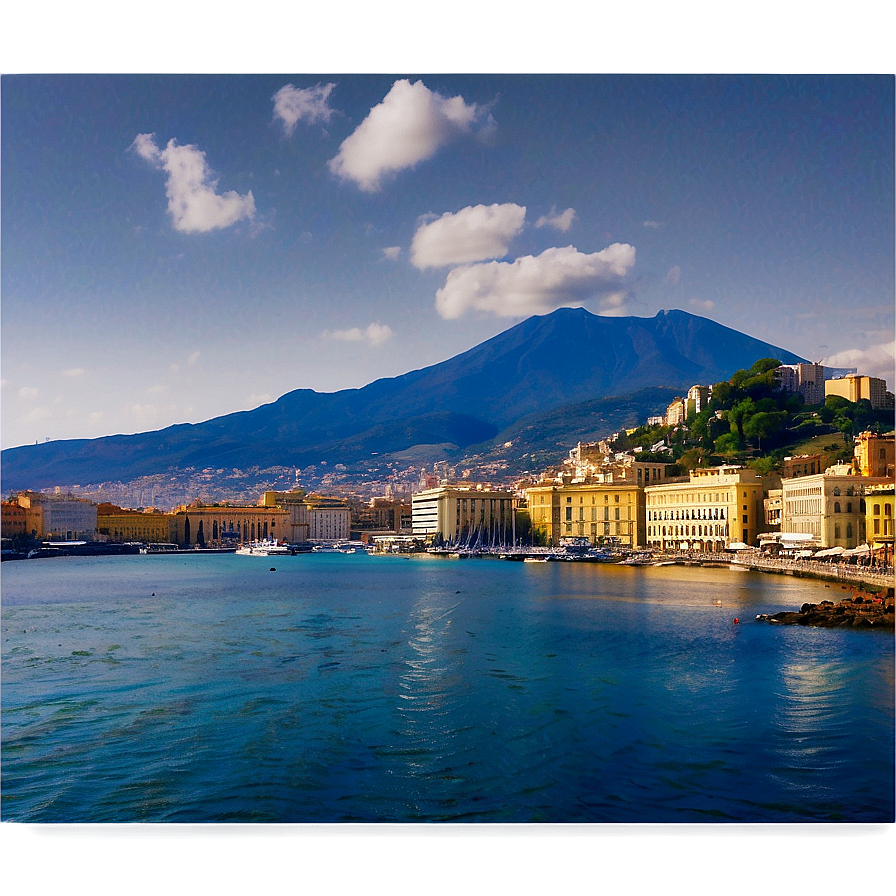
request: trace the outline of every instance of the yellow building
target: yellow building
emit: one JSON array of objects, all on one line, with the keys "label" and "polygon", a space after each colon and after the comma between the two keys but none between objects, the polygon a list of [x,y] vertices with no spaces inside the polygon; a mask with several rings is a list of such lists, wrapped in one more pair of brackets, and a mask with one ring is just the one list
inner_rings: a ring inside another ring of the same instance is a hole
[{"label": "yellow building", "polygon": [[865,502],[866,513],[865,520],[865,541],[871,545],[876,560],[886,565],[893,565],[894,529],[893,509],[894,505],[894,483],[889,483],[871,486],[866,489]]},{"label": "yellow building", "polygon": [[691,472],[689,481],[645,487],[647,539],[648,546],[663,550],[720,551],[735,543],[755,544],[759,533],[767,529],[764,502],[766,486],[754,471],[734,465],[713,468],[700,468]]},{"label": "yellow building", "polygon": [[636,485],[610,484],[570,484],[566,485],[536,486],[527,489],[528,508],[533,532],[538,534],[544,542],[552,546],[558,546],[562,538],[587,538],[591,544],[614,543],[631,548],[642,547],[645,543],[645,489]]},{"label": "yellow building", "polygon": [[184,546],[200,545],[221,546],[270,538],[281,541],[290,541],[289,522],[289,511],[274,507],[230,505],[205,505],[198,502],[187,506],[182,506],[173,514],[172,537],[177,544]]},{"label": "yellow building", "polygon": [[896,443],[893,432],[882,436],[871,432],[862,432],[856,438],[855,443],[853,467],[858,474],[864,477],[893,477],[896,463]]},{"label": "yellow building", "polygon": [[172,515],[153,510],[145,511],[123,509],[109,503],[103,503],[97,506],[97,532],[101,536],[113,542],[171,543],[171,527],[173,519]]},{"label": "yellow building", "polygon": [[868,399],[873,409],[880,409],[886,407],[888,403],[886,385],[886,381],[875,377],[863,376],[856,374],[849,374],[843,377],[836,378],[825,381],[825,397],[836,395],[844,398],[851,402],[857,402],[863,399]]}]

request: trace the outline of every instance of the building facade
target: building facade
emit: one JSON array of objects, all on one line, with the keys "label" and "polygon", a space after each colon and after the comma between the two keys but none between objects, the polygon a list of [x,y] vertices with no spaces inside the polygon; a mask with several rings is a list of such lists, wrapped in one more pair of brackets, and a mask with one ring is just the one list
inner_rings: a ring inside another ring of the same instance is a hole
[{"label": "building facade", "polygon": [[115,542],[168,543],[172,542],[172,530],[173,515],[154,511],[127,510],[109,503],[102,503],[97,506],[97,538]]},{"label": "building facade", "polygon": [[713,468],[699,468],[691,472],[689,481],[663,484],[646,487],[647,546],[662,550],[683,550],[707,552],[721,551],[736,543],[755,544],[759,534],[767,528],[764,503],[766,486],[755,471],[733,465]]},{"label": "building facade", "polygon": [[806,404],[814,405],[823,404],[826,396],[825,375],[825,366],[818,364],[801,362],[793,365],[783,365],[775,369],[774,374],[781,388],[787,391],[803,395]]},{"label": "building facade", "polygon": [[421,491],[412,496],[412,528],[413,536],[430,542],[463,545],[493,544],[497,545],[512,544],[514,534],[514,498],[511,492],[490,490],[473,487],[443,485]]},{"label": "building facade", "polygon": [[558,546],[563,538],[587,538],[592,545],[609,543],[631,548],[643,547],[646,538],[644,488],[635,484],[591,484],[546,485],[527,488],[527,498],[532,530],[545,543],[551,546]]},{"label": "building facade", "polygon": [[27,491],[18,495],[17,502],[25,511],[26,534],[39,538],[65,540],[80,540],[89,541],[94,539],[97,525],[97,505],[85,499],[79,499],[72,496],[48,495],[42,493]]},{"label": "building facade", "polygon": [[860,475],[864,477],[886,477],[893,478],[896,470],[896,443],[893,432],[882,436],[871,432],[862,432],[855,439],[853,469]]},{"label": "building facade", "polygon": [[825,397],[835,395],[842,397],[852,402],[857,402],[863,399],[868,399],[873,409],[883,409],[887,407],[892,407],[892,402],[886,389],[886,381],[880,378],[851,374],[841,377],[835,378],[825,381]]},{"label": "building facade", "polygon": [[289,512],[277,507],[229,505],[204,505],[198,502],[188,506],[181,506],[173,515],[173,523],[171,531],[172,540],[180,546],[226,546],[269,538],[281,541],[289,541]]},{"label": "building facade", "polygon": [[831,466],[821,474],[782,480],[783,504],[782,532],[815,536],[819,539],[821,548],[840,547],[852,549],[866,542],[866,502],[864,497],[865,487],[882,481],[857,476],[847,464]]},{"label": "building facade", "polygon": [[887,483],[869,487],[866,492],[865,500],[866,510],[866,543],[870,544],[874,555],[878,562],[889,566],[893,565],[894,531],[894,483]]}]

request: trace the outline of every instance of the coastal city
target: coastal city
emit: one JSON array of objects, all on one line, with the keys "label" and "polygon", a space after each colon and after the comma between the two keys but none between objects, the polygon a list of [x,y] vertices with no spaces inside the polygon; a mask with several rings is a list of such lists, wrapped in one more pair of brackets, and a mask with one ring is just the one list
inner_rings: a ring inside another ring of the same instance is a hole
[{"label": "coastal city", "polygon": [[[460,556],[494,554],[521,559],[583,559],[643,563],[672,555],[683,557],[739,554],[791,563],[825,562],[826,568],[856,566],[885,577],[893,567],[894,433],[879,422],[859,432],[841,410],[851,408],[885,420],[892,416],[893,396],[882,379],[852,373],[836,376],[820,364],[779,365],[768,360],[735,375],[729,383],[695,386],[669,404],[664,413],[593,443],[578,443],[558,465],[511,481],[475,481],[444,463],[401,471],[402,487],[394,475],[379,495],[310,492],[304,488],[266,489],[254,503],[196,500],[169,509],[121,507],[109,500],[82,497],[60,488],[14,494],[2,503],[3,560],[77,553],[207,551],[256,553],[334,550],[411,553],[423,551]],[[774,444],[775,412],[762,397],[751,419],[731,399],[732,388],[756,395],[770,391],[810,417],[797,428],[820,432],[821,450],[796,454],[737,452],[755,433]],[[693,433],[702,427],[716,432],[711,460],[694,447]]]}]

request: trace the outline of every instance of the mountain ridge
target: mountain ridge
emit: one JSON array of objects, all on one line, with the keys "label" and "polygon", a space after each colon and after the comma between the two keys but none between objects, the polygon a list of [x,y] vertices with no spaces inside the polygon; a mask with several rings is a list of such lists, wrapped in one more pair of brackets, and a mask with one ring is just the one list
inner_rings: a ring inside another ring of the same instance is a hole
[{"label": "mountain ridge", "polygon": [[786,363],[804,360],[793,353],[704,318],[678,310],[658,312],[653,318],[597,316],[581,308],[563,308],[546,315],[534,316],[445,361],[390,378],[381,378],[361,387],[326,394],[299,388],[255,409],[136,434],[51,442],[3,450],[2,475],[4,491],[130,478],[192,466],[239,467],[256,464],[300,467],[320,461],[359,463],[366,456],[400,451],[424,444],[454,444],[460,448],[485,443],[523,417],[578,402],[633,393],[644,387],[661,386],[684,389],[696,383],[718,382],[761,357],[775,357]]}]

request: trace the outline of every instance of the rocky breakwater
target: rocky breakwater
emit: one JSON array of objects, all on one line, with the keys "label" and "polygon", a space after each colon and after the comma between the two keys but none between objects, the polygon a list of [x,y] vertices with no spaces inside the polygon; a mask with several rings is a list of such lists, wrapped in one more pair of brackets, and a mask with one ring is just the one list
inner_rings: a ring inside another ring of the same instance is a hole
[{"label": "rocky breakwater", "polygon": [[772,623],[806,625],[825,627],[848,627],[894,629],[894,599],[893,588],[878,594],[855,593],[837,603],[827,600],[817,604],[807,603],[802,605],[799,612],[781,612],[771,615],[761,615],[756,619],[765,619]]}]

